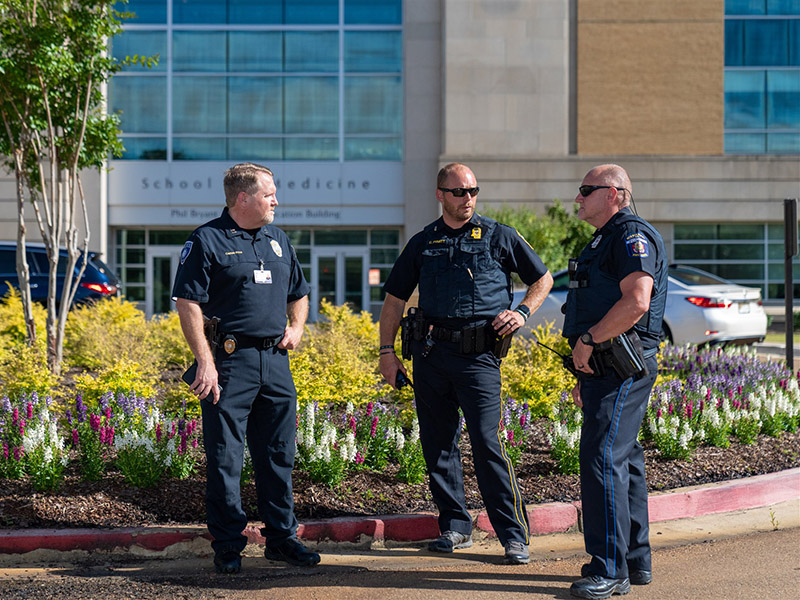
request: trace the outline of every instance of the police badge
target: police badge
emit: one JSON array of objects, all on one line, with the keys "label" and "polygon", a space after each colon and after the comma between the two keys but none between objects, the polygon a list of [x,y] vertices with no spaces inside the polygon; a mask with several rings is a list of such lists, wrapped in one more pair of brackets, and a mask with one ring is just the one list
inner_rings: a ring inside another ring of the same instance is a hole
[{"label": "police badge", "polygon": [[231,334],[224,339],[223,346],[224,349],[227,354],[231,354],[235,351],[236,347],[236,339]]},{"label": "police badge", "polygon": [[271,240],[270,244],[274,252],[278,257],[282,257],[282,249],[279,243],[275,240]]}]

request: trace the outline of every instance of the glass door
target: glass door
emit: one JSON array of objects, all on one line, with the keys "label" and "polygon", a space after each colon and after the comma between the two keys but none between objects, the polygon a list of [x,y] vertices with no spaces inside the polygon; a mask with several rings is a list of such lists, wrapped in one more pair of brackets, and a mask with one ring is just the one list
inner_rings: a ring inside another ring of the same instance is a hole
[{"label": "glass door", "polygon": [[343,248],[322,247],[312,249],[312,270],[310,320],[316,322],[323,299],[335,305],[349,304],[352,310],[359,312],[368,308],[368,282],[367,278],[368,262],[368,250],[364,248]]},{"label": "glass door", "polygon": [[168,312],[175,308],[171,296],[172,287],[180,258],[181,247],[171,246],[149,246],[146,251],[147,256],[145,310],[147,317]]}]

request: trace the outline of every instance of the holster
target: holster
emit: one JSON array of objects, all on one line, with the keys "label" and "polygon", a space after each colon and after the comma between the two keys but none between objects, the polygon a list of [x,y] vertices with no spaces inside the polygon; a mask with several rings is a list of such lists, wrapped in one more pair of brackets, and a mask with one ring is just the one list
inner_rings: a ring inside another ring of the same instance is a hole
[{"label": "holster", "polygon": [[410,360],[412,357],[412,340],[420,341],[425,337],[426,333],[425,323],[422,311],[417,307],[410,307],[407,312],[407,315],[402,319],[400,324],[401,330],[401,355],[404,360]]},{"label": "holster", "polygon": [[513,336],[513,332],[502,336],[495,336],[496,340],[493,347],[492,351],[498,359],[503,359],[508,353],[512,340]]},{"label": "holster", "polygon": [[216,356],[216,352],[219,344],[219,335],[218,328],[220,319],[217,317],[208,318],[204,317],[204,334],[209,344],[212,356]]},{"label": "holster", "polygon": [[640,338],[636,332],[632,330],[621,334],[613,339],[610,349],[610,358],[611,366],[620,378],[625,379],[632,377],[639,378],[647,376],[649,372],[644,360],[644,353]]}]

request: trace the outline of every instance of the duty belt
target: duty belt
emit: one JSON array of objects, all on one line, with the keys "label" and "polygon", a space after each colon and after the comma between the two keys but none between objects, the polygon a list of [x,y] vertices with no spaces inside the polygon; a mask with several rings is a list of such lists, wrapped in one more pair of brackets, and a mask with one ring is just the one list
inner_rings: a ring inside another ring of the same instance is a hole
[{"label": "duty belt", "polygon": [[224,349],[226,353],[231,354],[238,349],[253,347],[264,350],[272,348],[280,342],[284,335],[272,337],[254,337],[239,333],[234,334],[230,333],[220,333],[219,338],[219,345]]},{"label": "duty belt", "polygon": [[461,352],[466,354],[483,352],[494,347],[495,336],[491,334],[487,335],[487,330],[488,324],[479,325],[469,326],[456,330],[434,325],[430,333],[431,337],[437,340],[460,344],[460,348]]}]

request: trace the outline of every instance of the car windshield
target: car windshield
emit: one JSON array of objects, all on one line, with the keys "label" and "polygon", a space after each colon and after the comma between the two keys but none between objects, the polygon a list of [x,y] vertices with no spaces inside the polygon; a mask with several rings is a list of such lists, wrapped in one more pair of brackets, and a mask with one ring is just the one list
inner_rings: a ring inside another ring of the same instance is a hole
[{"label": "car windshield", "polygon": [[682,283],[688,285],[707,285],[728,284],[733,283],[704,271],[690,267],[681,266],[679,267],[670,267],[668,272],[670,276]]}]

